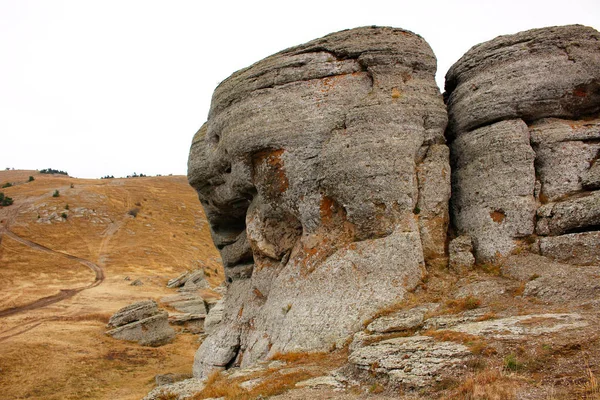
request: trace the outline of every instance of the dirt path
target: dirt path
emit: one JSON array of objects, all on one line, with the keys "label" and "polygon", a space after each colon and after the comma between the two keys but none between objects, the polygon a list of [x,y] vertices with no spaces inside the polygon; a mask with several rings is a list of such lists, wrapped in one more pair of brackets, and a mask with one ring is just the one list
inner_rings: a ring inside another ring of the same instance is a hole
[{"label": "dirt path", "polygon": [[66,253],[55,251],[44,246],[21,237],[15,234],[4,227],[0,226],[0,235],[8,237],[29,247],[40,251],[59,255],[72,260],[76,261],[89,268],[95,273],[95,280],[88,285],[82,287],[71,289],[61,289],[59,293],[54,295],[45,297],[24,305],[3,310],[0,310],[0,318],[9,316],[23,312],[41,308],[61,301],[72,297],[81,291],[95,287],[99,285],[104,281],[105,277],[103,269],[97,264],[85,259]]}]

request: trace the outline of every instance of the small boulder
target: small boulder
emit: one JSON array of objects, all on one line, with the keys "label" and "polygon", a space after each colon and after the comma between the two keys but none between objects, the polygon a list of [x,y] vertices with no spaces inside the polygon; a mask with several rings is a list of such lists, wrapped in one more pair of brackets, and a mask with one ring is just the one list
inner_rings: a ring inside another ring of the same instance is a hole
[{"label": "small boulder", "polygon": [[475,263],[475,259],[473,255],[473,248],[471,238],[467,235],[462,235],[449,242],[449,267],[456,272],[460,274],[464,273],[465,271],[473,269]]},{"label": "small boulder", "polygon": [[129,284],[132,286],[142,286],[145,284],[139,279],[137,279],[135,280]]},{"label": "small boulder", "polygon": [[211,287],[206,280],[204,270],[196,270],[189,275],[184,284],[179,290],[182,291],[194,291],[200,289],[207,289]]},{"label": "small boulder", "polygon": [[191,272],[187,271],[177,277],[169,280],[167,284],[167,288],[177,288],[183,286],[187,280]]}]

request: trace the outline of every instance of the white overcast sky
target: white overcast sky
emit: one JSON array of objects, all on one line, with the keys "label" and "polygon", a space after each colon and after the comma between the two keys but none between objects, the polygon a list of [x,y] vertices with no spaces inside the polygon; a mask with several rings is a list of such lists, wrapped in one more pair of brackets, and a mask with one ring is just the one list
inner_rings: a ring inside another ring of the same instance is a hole
[{"label": "white overcast sky", "polygon": [[578,23],[600,29],[600,0],[494,1],[367,0],[357,1],[298,0],[260,1],[155,1],[147,0],[55,1],[0,0],[0,168],[32,169],[53,168],[65,170],[75,177],[96,178],[106,175],[124,176],[134,172],[148,174],[185,174],[189,147],[193,135],[206,119],[212,93],[217,84],[235,71],[278,51],[342,29],[368,25],[393,26],[410,30],[423,36],[433,48],[438,60],[437,82],[443,89],[443,77],[448,68],[472,46],[500,35],[538,27]]}]

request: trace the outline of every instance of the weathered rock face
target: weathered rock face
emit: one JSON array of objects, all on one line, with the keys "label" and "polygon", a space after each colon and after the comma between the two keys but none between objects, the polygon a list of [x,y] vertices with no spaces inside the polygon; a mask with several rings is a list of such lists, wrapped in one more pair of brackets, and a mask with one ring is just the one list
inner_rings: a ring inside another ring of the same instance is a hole
[{"label": "weathered rock face", "polygon": [[121,309],[110,318],[107,327],[112,329],[108,330],[106,334],[121,340],[135,341],[142,345],[149,346],[161,346],[171,341],[175,336],[175,331],[169,326],[168,319],[168,313],[159,309],[156,303],[152,300],[147,300],[132,304]]},{"label": "weathered rock face", "polygon": [[445,108],[434,80],[436,61],[431,49],[421,37],[400,29],[372,27],[342,31],[274,55],[236,73],[219,85],[213,96],[209,118],[193,139],[188,166],[189,183],[197,190],[211,225],[215,245],[220,249],[229,286],[225,299],[222,319],[197,352],[194,375],[201,378],[213,369],[239,364],[243,366],[277,352],[328,349],[347,340],[377,310],[398,300],[424,277],[424,261],[444,257],[450,189],[449,152],[443,135],[447,119]]},{"label": "weathered rock face", "polygon": [[[459,233],[470,235],[473,239],[477,260],[486,261],[510,254],[521,239],[532,238],[536,235],[549,236],[567,235],[584,231],[595,231],[600,224],[600,208],[598,188],[598,161],[600,149],[600,34],[592,28],[576,25],[537,29],[501,37],[473,47],[446,74],[446,98],[449,116],[449,125],[446,135],[451,141],[452,189],[452,217]],[[541,253],[566,261],[582,246],[589,248],[570,235],[562,241],[542,239]],[[560,255],[552,243],[560,243]],[[589,254],[584,257],[588,261],[595,256]],[[573,257],[571,262],[577,262],[582,257]]]}]

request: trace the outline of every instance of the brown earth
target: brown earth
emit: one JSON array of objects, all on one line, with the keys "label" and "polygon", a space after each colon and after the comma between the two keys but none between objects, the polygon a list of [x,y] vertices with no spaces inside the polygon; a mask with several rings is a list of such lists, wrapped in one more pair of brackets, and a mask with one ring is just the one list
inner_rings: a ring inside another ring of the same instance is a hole
[{"label": "brown earth", "polygon": [[[0,389],[3,399],[116,399],[139,399],[154,387],[154,375],[167,372],[191,373],[194,353],[198,346],[197,335],[179,334],[171,344],[158,348],[149,348],[113,339],[104,335],[105,325],[111,315],[120,308],[133,302],[150,298],[157,300],[175,291],[166,288],[166,282],[187,269],[204,268],[212,285],[218,285],[223,279],[219,255],[213,245],[204,215],[195,193],[188,185],[185,177],[175,176],[96,180],[78,179],[62,175],[47,175],[32,171],[0,171],[0,187],[9,181],[13,186],[0,190],[14,200],[14,204],[0,209]],[[141,279],[143,286],[130,286],[135,279]],[[28,183],[29,175],[36,179]],[[56,189],[59,197],[52,197]]]}]

